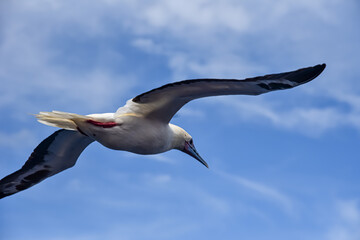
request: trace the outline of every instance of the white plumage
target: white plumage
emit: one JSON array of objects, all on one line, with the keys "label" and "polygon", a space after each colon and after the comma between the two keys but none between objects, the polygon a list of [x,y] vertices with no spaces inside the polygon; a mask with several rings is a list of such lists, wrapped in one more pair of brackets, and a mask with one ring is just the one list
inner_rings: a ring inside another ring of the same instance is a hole
[{"label": "white plumage", "polygon": [[178,149],[190,155],[207,167],[207,163],[202,159],[196,150],[191,136],[181,127],[169,123],[172,118],[181,107],[192,100],[203,97],[223,95],[256,95],[276,90],[292,88],[312,80],[318,76],[325,68],[325,63],[311,67],[300,69],[295,71],[269,75],[241,80],[231,79],[197,79],[171,83],[136,96],[128,101],[125,106],[121,107],[114,113],[82,115],[57,111],[49,112],[41,112],[36,115],[39,122],[51,126],[62,128],[51,135],[39,144],[21,169],[0,180],[0,199],[28,188],[55,174],[73,166],[83,150],[91,143],[96,141],[111,149],[128,151],[140,154],[157,154],[173,149]]}]

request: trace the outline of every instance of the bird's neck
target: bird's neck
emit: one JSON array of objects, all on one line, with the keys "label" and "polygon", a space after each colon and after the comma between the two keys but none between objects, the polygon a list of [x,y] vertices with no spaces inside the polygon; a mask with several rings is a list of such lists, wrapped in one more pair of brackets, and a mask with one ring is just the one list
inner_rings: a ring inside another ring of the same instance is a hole
[{"label": "bird's neck", "polygon": [[186,133],[185,130],[180,127],[173,124],[169,124],[170,128],[172,132],[172,141],[171,145],[172,149],[175,149],[182,150],[184,146],[184,137]]}]

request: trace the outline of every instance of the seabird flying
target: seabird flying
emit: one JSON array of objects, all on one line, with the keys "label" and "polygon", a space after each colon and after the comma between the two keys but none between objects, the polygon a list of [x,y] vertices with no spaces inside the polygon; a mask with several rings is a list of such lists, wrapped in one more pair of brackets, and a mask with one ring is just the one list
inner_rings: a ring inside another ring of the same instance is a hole
[{"label": "seabird flying", "polygon": [[311,67],[303,68],[295,71],[273,74],[240,80],[234,79],[196,79],[170,83],[139,95],[127,101],[126,105],[120,108],[114,113],[81,115],[56,111],[50,112],[41,112],[36,115],[38,121],[44,124],[61,128],[40,143],[35,149],[21,169],[7,176],[0,180],[0,199],[26,189],[57,173],[74,166],[82,151],[91,143],[96,141],[108,148],[127,151],[139,154],[155,154],[165,152],[172,149],[178,149],[190,155],[207,167],[207,163],[202,159],[195,148],[192,137],[181,127],[168,123],[179,109],[191,100],[204,97],[223,95],[257,95],[271,91],[292,88],[310,81],[317,77],[325,68],[325,63]]}]

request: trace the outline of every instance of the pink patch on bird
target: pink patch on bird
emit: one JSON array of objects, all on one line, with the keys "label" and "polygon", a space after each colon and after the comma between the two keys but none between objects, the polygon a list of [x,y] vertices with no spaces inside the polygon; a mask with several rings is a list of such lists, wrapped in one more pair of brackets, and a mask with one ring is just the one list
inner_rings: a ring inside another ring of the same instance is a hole
[{"label": "pink patch on bird", "polygon": [[93,120],[87,120],[87,122],[96,126],[102,127],[105,128],[111,128],[117,126],[117,123],[115,122],[101,122]]}]

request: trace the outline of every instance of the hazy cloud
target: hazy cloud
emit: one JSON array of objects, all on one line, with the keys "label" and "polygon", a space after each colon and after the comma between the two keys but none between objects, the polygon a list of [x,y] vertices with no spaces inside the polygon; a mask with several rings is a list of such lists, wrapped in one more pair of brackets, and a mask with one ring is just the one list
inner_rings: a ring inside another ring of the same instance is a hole
[{"label": "hazy cloud", "polygon": [[328,231],[326,239],[331,240],[356,240],[360,238],[360,214],[359,201],[355,200],[342,200],[337,203],[336,208],[336,215],[338,215],[334,217],[334,223]]},{"label": "hazy cloud", "polygon": [[[246,121],[252,120],[257,122],[264,118],[274,125],[284,130],[291,130],[311,136],[316,136],[330,129],[346,125],[353,125],[354,127],[358,127],[357,121],[352,121],[352,118],[357,118],[357,113],[345,113],[340,109],[333,107],[300,107],[290,108],[284,105],[282,109],[277,105],[275,101],[270,103],[264,98],[255,99],[243,98],[240,100],[233,98],[222,98],[216,101],[217,103],[221,103],[226,106],[226,108],[230,114]],[[228,113],[224,113],[225,117]]]},{"label": "hazy cloud", "polygon": [[290,214],[294,214],[294,206],[293,201],[290,197],[276,189],[272,187],[265,185],[265,184],[254,181],[238,176],[223,172],[219,171],[216,173],[234,183],[246,188],[255,192],[265,200],[267,201],[271,201],[277,203],[286,212]]}]

